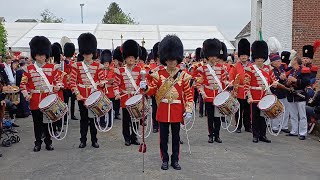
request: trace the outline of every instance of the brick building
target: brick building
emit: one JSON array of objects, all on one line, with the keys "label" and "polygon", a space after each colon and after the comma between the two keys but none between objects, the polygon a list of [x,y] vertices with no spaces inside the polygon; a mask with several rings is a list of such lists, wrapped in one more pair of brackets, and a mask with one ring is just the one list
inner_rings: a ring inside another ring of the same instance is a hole
[{"label": "brick building", "polygon": [[[248,25],[236,36],[236,42],[244,36],[252,42],[257,39],[259,39],[259,31],[261,26],[263,39],[266,40],[270,37],[276,37],[281,42],[283,50],[288,50],[295,49],[301,56],[302,52],[302,46],[308,44],[313,44],[315,40],[320,40],[320,0],[251,0],[251,16],[250,29],[248,29]],[[315,53],[314,62],[320,66],[320,49]]]}]

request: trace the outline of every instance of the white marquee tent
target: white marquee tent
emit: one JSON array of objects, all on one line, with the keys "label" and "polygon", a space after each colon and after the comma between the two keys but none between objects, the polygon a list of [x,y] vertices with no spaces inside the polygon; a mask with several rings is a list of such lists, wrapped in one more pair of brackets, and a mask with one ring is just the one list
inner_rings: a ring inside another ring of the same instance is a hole
[{"label": "white marquee tent", "polygon": [[[29,52],[29,43],[32,37],[39,35],[47,36],[51,42],[59,42],[63,36],[68,36],[77,47],[77,39],[80,34],[86,32],[92,33],[96,36],[98,43],[98,49],[111,49],[114,47],[118,46],[127,39],[133,39],[141,44],[143,37],[145,41],[145,46],[147,50],[151,50],[154,44],[162,39],[166,34],[175,34],[180,37],[184,45],[185,51],[193,51],[198,47],[202,46],[203,40],[210,38],[216,38],[225,43],[229,51],[233,51],[234,47],[218,29],[216,26],[188,26],[166,25],[136,25],[102,24],[75,24],[53,23],[4,23],[8,34],[8,47],[11,47],[13,51]],[[123,38],[121,40],[121,34]]]}]

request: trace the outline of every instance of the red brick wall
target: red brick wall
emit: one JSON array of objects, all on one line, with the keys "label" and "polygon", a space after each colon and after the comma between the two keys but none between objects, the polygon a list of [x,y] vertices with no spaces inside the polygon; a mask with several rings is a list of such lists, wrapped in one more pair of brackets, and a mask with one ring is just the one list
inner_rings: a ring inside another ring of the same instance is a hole
[{"label": "red brick wall", "polygon": [[[303,45],[307,45],[308,44],[313,45],[314,41],[316,40],[320,40],[320,0],[293,0],[293,18],[292,47],[297,51],[299,55],[302,55],[302,49]],[[319,66],[320,64],[320,48],[319,48],[314,57],[314,63]],[[320,78],[320,72],[318,72],[318,78]]]}]

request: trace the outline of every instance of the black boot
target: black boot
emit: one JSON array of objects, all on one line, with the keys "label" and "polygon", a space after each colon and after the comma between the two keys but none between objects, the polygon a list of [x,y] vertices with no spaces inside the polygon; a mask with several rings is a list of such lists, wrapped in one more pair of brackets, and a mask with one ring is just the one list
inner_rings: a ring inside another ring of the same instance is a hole
[{"label": "black boot", "polygon": [[180,144],[184,144],[183,140],[180,140]]},{"label": "black boot", "polygon": [[168,167],[168,162],[163,162],[161,166],[161,169],[164,170],[168,170],[169,166]]},{"label": "black boot", "polygon": [[33,151],[35,152],[39,152],[41,149],[41,145],[35,145]]},{"label": "black boot", "polygon": [[221,141],[220,137],[215,137],[214,141],[218,143],[222,143],[222,139]]},{"label": "black boot", "polygon": [[79,119],[75,116],[72,116],[71,119],[73,120],[77,120]]},{"label": "black boot", "polygon": [[92,147],[97,148],[99,148],[99,144],[97,142],[93,142],[92,145]]},{"label": "black boot", "polygon": [[235,132],[237,133],[241,133],[241,129],[237,129]]},{"label": "black boot", "polygon": [[136,139],[137,140],[133,140],[132,139],[131,144],[136,145],[140,145],[140,142]]},{"label": "black boot", "polygon": [[257,137],[253,137],[252,143],[253,142],[254,143],[258,143],[258,141],[259,141]]},{"label": "black boot", "polygon": [[178,161],[175,161],[171,163],[171,166],[176,170],[181,170],[181,166],[179,165]]},{"label": "black boot", "polygon": [[81,142],[79,146],[79,148],[85,148],[86,147],[86,143],[85,142]]},{"label": "black boot", "polygon": [[213,143],[213,136],[210,136],[209,134],[209,138],[208,143]]},{"label": "black boot", "polygon": [[259,138],[259,142],[260,141],[268,143],[271,143],[271,139],[270,141],[266,136],[263,136]]},{"label": "black boot", "polygon": [[125,144],[126,146],[130,146],[131,145],[130,140],[125,140]]},{"label": "black boot", "polygon": [[53,148],[52,144],[47,144],[46,146],[46,150],[50,151],[54,150],[54,146]]}]

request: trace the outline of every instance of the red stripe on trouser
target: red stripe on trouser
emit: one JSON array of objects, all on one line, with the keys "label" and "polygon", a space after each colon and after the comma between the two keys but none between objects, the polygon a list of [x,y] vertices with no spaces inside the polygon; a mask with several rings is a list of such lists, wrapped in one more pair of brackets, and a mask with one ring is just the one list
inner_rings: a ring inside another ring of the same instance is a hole
[{"label": "red stripe on trouser", "polygon": [[163,156],[161,150],[161,136],[160,131],[161,133],[160,126],[160,122],[159,124],[159,128],[158,126],[159,130],[159,146],[160,152],[160,156],[163,162]]}]

